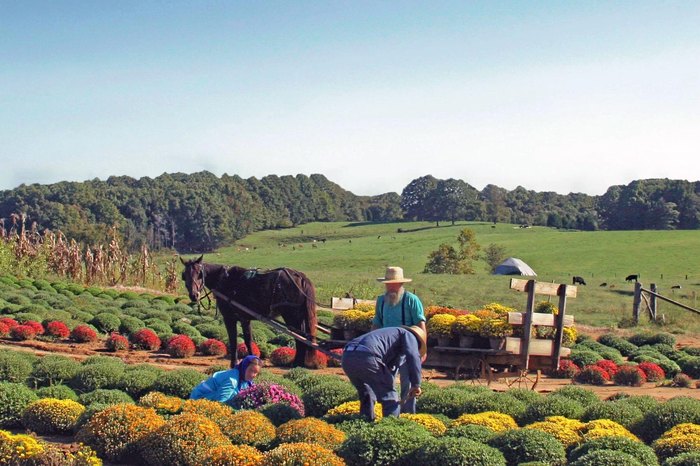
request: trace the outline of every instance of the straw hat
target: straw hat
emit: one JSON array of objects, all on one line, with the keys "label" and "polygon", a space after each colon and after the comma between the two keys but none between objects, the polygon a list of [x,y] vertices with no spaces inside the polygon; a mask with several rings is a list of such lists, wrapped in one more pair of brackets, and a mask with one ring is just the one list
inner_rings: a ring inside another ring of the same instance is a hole
[{"label": "straw hat", "polygon": [[427,336],[421,327],[417,326],[405,326],[404,324],[403,328],[409,331],[415,335],[419,342],[419,351],[421,358],[426,355],[427,351]]},{"label": "straw hat", "polygon": [[403,268],[394,266],[390,266],[386,268],[385,276],[383,277],[377,278],[377,281],[384,283],[406,283],[412,281],[412,279],[404,278]]}]

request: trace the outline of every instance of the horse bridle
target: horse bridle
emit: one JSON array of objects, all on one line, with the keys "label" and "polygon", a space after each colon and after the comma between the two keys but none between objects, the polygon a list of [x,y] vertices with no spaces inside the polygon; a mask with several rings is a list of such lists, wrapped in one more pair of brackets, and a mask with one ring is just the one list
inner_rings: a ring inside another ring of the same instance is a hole
[{"label": "horse bridle", "polygon": [[[201,309],[210,310],[211,308],[211,295],[212,293],[210,289],[206,287],[205,283],[206,273],[204,265],[200,263],[199,277],[201,280],[201,287],[198,291],[196,301],[201,314]],[[203,299],[207,299],[207,303],[206,308],[202,303]],[[203,297],[200,295],[203,289],[205,293]]]}]

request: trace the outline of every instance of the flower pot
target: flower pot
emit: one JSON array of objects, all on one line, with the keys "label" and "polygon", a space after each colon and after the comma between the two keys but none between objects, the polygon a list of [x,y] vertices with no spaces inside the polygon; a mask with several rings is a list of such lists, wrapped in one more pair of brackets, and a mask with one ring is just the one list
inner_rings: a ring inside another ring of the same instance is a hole
[{"label": "flower pot", "polygon": [[459,346],[463,348],[469,348],[473,347],[474,341],[475,340],[474,336],[466,335],[461,335],[459,338]]},{"label": "flower pot", "polygon": [[447,346],[451,346],[451,340],[452,340],[450,336],[437,336],[438,346],[447,347]]},{"label": "flower pot", "polygon": [[489,342],[491,349],[496,350],[503,350],[505,347],[506,340],[505,338],[497,337],[491,337],[490,339],[489,337]]}]

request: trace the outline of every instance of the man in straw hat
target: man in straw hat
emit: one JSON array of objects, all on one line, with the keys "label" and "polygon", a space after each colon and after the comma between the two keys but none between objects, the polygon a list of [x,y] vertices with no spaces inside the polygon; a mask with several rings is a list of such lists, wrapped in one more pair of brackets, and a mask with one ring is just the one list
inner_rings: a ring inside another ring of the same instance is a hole
[{"label": "man in straw hat", "polygon": [[[404,277],[404,270],[400,267],[390,266],[386,268],[385,275],[377,280],[385,285],[385,293],[377,298],[375,309],[376,310],[372,328],[376,329],[389,327],[408,326],[419,326],[425,335],[426,332],[426,320],[422,303],[416,295],[406,290],[403,285],[413,280]],[[401,398],[403,402],[401,408],[401,413],[416,413],[416,398],[408,396],[411,385],[408,378],[408,368],[402,365],[399,370],[401,387]]]},{"label": "man in straw hat", "polygon": [[360,414],[372,422],[376,416],[374,410],[376,401],[381,402],[383,416],[397,416],[401,413],[398,394],[395,388],[395,379],[399,366],[406,366],[411,386],[407,395],[412,398],[421,395],[421,359],[426,353],[427,345],[425,332],[418,326],[403,326],[378,329],[351,340],[344,348],[342,359],[342,368],[358,392],[360,400]]}]

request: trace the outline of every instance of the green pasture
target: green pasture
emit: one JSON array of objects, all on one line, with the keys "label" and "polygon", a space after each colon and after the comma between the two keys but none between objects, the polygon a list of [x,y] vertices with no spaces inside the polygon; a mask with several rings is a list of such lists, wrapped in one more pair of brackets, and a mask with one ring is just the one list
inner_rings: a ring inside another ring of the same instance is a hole
[{"label": "green pasture", "polygon": [[[459,222],[455,225],[420,222],[408,223],[366,224],[365,223],[314,223],[288,229],[257,232],[230,246],[205,256],[205,261],[254,268],[292,267],[304,272],[315,282],[319,302],[330,303],[330,298],[350,292],[357,298],[372,299],[383,290],[376,277],[382,276],[386,265],[402,266],[407,276],[414,279],[406,288],[417,293],[426,305],[437,304],[472,310],[491,302],[498,302],[521,309],[525,307],[525,295],[508,289],[510,277],[489,275],[485,261],[475,264],[476,275],[436,275],[422,273],[428,254],[444,242],[457,246],[456,236],[462,228],[472,228],[481,247],[494,243],[505,247],[508,255],[523,259],[538,273],[537,280],[570,284],[573,275],[583,276],[588,286],[579,286],[577,298],[569,300],[567,309],[581,323],[599,326],[616,326],[622,319],[631,317],[634,284],[623,281],[628,274],[638,274],[645,287],[655,282],[660,293],[692,307],[698,308],[696,296],[700,291],[700,234],[696,231],[563,231],[542,227],[522,229],[515,225],[478,222]],[[700,316],[662,302],[659,307],[672,331],[700,331]],[[681,285],[681,289],[672,289],[672,285]]]}]

